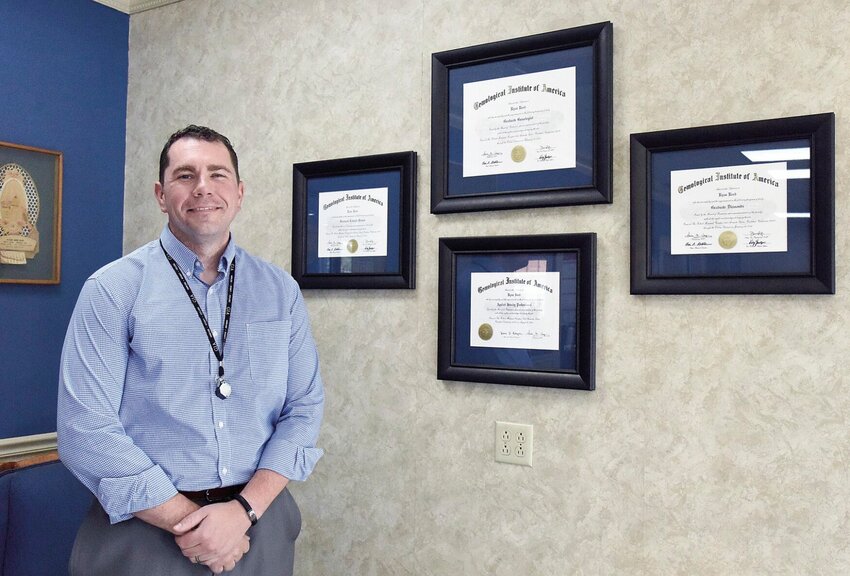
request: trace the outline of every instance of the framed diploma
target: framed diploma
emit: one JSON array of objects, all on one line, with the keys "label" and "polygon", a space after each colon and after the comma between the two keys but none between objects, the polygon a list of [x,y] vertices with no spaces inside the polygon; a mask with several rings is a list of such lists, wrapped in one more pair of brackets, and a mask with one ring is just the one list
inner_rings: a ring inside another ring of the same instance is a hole
[{"label": "framed diploma", "polygon": [[595,285],[596,235],[592,233],[578,234],[460,238],[440,238],[439,243],[439,264],[438,379],[591,390],[595,389]]},{"label": "framed diploma", "polygon": [[8,143],[0,142],[0,283],[39,284],[58,284],[60,280],[62,164],[62,153],[54,151]]},{"label": "framed diploma", "polygon": [[585,26],[432,54],[432,166],[431,213],[442,213],[600,203],[612,203],[613,29],[610,21]]},{"label": "framed diploma", "polygon": [[292,275],[302,288],[415,288],[415,218],[416,152],[403,152],[293,164]]},{"label": "framed diploma", "polygon": [[636,134],[631,135],[631,294],[773,294],[810,293],[834,294],[835,288],[834,191],[834,113]]}]

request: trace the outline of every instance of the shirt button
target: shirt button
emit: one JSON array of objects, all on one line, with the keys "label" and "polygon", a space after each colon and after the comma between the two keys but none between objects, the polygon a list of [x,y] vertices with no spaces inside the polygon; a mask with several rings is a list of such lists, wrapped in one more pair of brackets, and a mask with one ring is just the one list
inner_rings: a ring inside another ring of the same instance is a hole
[{"label": "shirt button", "polygon": [[224,427],[224,423],[223,421],[219,421],[218,424],[218,426],[220,429]]},{"label": "shirt button", "polygon": [[225,466],[222,470],[222,475],[227,475],[228,471],[228,470]]},{"label": "shirt button", "polygon": [[217,330],[213,330],[212,333],[214,337],[217,337],[218,336],[218,332]]}]

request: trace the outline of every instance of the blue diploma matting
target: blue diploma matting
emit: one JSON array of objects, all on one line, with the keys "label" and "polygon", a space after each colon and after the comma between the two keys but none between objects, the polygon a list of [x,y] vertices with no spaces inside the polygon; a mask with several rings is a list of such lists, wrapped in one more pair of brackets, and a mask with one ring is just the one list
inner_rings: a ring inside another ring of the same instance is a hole
[{"label": "blue diploma matting", "polygon": [[[473,367],[562,372],[577,370],[578,284],[578,251],[547,252],[514,254],[458,254],[456,258],[454,318],[454,352],[453,365]],[[511,273],[526,267],[532,261],[546,261],[545,271],[560,273],[560,297],[559,340],[560,346],[558,350],[538,350],[507,348],[476,347],[470,346],[471,274],[481,272],[500,272]]]},{"label": "blue diploma matting", "polygon": [[[448,75],[449,98],[448,107],[448,154],[447,197],[505,193],[592,186],[593,182],[594,150],[593,144],[594,90],[593,46],[587,46],[501,60],[494,62],[451,69]],[[463,87],[466,83],[558,69],[576,67],[576,168],[468,177],[463,178]]]},{"label": "blue diploma matting", "polygon": [[[307,181],[306,256],[306,274],[401,274],[401,245],[400,236],[402,212],[401,207],[401,174],[397,169],[357,174],[350,174],[334,176],[312,177]],[[318,253],[318,230],[319,194],[325,192],[359,190],[384,187],[388,189],[387,223],[388,227],[387,256],[337,257],[319,258]]]},{"label": "blue diploma matting", "polygon": [[[787,180],[787,212],[798,216],[787,218],[788,233],[787,252],[777,252],[683,255],[671,255],[671,171],[734,166],[761,163],[750,161],[742,152],[799,148],[810,148],[811,143],[807,138],[781,141],[705,148],[694,150],[654,151],[651,158],[651,191],[649,197],[649,244],[650,262],[649,277],[756,276],[807,274],[812,271],[812,183],[810,178],[792,178]],[[787,160],[787,170],[810,169],[810,160]]]}]

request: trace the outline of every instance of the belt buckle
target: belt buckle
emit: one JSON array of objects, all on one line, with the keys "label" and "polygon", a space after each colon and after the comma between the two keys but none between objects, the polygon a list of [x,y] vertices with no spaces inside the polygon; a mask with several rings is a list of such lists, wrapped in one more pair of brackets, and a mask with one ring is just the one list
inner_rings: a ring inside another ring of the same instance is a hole
[{"label": "belt buckle", "polygon": [[[204,491],[204,498],[207,503],[217,503],[226,502],[230,500],[229,496],[223,492],[221,488],[211,488]],[[217,492],[220,495],[216,495]]]}]

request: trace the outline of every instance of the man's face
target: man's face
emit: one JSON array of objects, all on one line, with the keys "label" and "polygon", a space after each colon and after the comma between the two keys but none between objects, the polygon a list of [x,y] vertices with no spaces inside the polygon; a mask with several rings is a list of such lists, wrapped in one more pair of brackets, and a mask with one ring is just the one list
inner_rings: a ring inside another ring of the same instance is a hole
[{"label": "man's face", "polygon": [[161,182],[155,183],[155,195],[162,212],[167,214],[170,228],[176,237],[198,253],[203,249],[218,249],[229,240],[229,227],[240,209],[244,192],[243,184],[237,181],[235,170],[226,146],[219,142],[212,142],[186,137],[174,142],[167,153],[169,161]]}]

